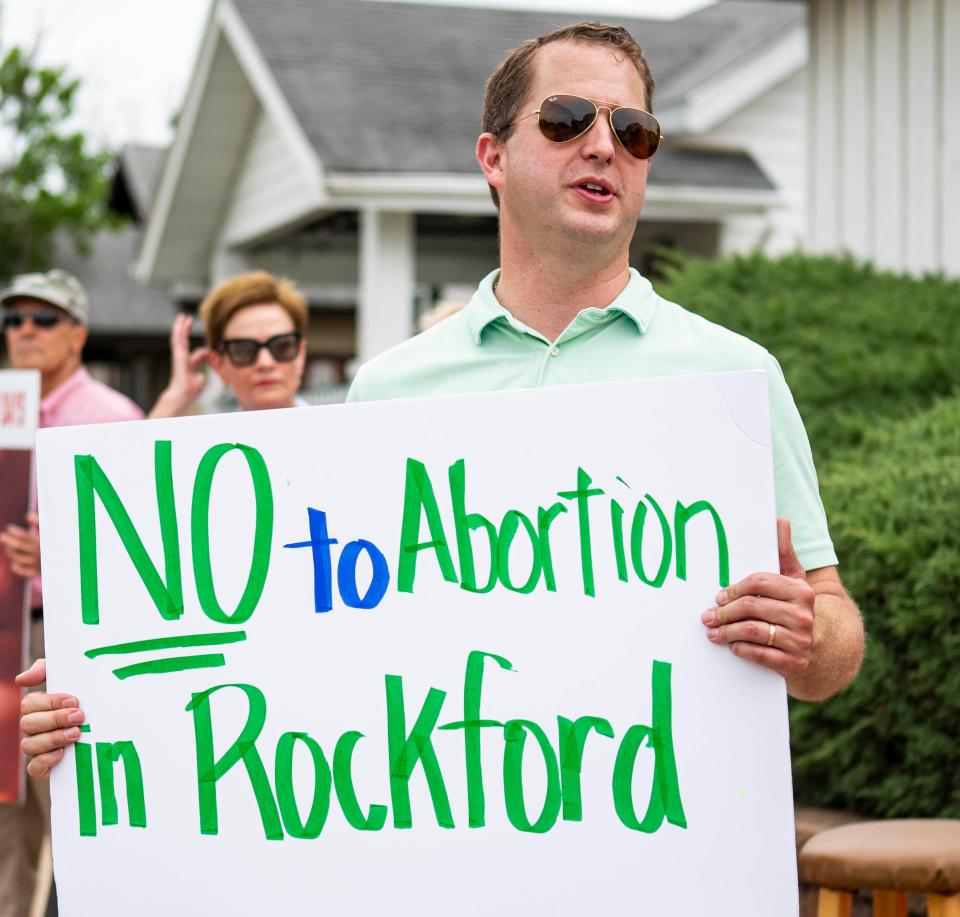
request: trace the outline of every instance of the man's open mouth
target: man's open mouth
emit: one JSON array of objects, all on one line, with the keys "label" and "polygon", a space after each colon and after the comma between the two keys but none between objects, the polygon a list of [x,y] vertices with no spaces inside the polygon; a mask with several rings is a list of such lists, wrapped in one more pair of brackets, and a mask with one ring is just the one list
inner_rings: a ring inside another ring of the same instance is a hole
[{"label": "man's open mouth", "polygon": [[602,202],[610,200],[615,196],[609,187],[602,183],[589,180],[585,180],[575,186],[575,190],[583,196],[595,201]]}]

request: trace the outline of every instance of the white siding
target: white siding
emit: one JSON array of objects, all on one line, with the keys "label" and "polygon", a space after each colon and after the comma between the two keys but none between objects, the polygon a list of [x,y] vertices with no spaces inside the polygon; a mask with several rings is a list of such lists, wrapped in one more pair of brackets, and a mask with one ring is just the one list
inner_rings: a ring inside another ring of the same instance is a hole
[{"label": "white siding", "polygon": [[221,238],[228,244],[246,241],[259,235],[273,231],[302,214],[306,189],[310,187],[310,179],[297,158],[288,148],[280,131],[264,110],[260,109],[250,136],[247,150],[221,232]]},{"label": "white siding", "polygon": [[844,121],[844,143],[841,148],[838,165],[840,172],[840,202],[844,239],[851,252],[859,258],[866,258],[872,250],[872,228],[874,224],[872,173],[868,152],[872,139],[873,109],[870,92],[870,37],[867,0],[846,0],[841,21],[841,36],[846,64],[841,73],[840,97]]},{"label": "white siding", "polygon": [[951,275],[960,277],[960,52],[960,2],[953,1],[945,5],[941,34],[941,58],[943,62],[943,87],[942,108],[940,116],[943,133],[942,184],[942,199],[944,203],[942,210],[941,256],[943,269]]},{"label": "white siding", "polygon": [[905,95],[901,90],[900,75],[903,63],[900,23],[901,11],[898,3],[882,3],[877,7],[874,22],[874,38],[869,76],[874,100],[872,155],[870,165],[875,218],[872,251],[867,253],[890,270],[902,271],[906,264],[906,253],[902,246],[902,230],[906,209],[906,176],[905,165],[909,160],[909,138],[906,131],[895,132],[893,125],[906,123]]},{"label": "white siding", "polygon": [[809,243],[818,251],[849,251],[888,269],[921,273],[941,270],[960,277],[960,0],[811,0],[811,158]]},{"label": "white siding", "polygon": [[839,103],[841,33],[837,0],[810,0],[811,53],[810,58],[811,86],[809,92],[810,106],[808,119],[809,129],[806,144],[810,156],[808,178],[809,182],[808,201],[809,212],[808,241],[814,251],[830,251],[842,245],[839,215],[841,211],[838,200],[840,173],[838,165],[842,148],[841,109]]},{"label": "white siding", "polygon": [[936,29],[939,0],[911,0],[905,6],[904,28],[906,44],[906,61],[902,72],[906,94],[906,128],[910,138],[906,192],[907,202],[905,236],[908,269],[915,272],[935,270],[939,259],[940,213],[940,185],[939,162],[942,151],[938,113],[940,57],[940,44]]},{"label": "white siding", "polygon": [[684,141],[686,147],[724,148],[741,150],[751,155],[771,180],[784,201],[784,206],[770,211],[764,219],[733,220],[725,230],[723,250],[737,250],[762,244],[768,252],[777,253],[798,247],[803,241],[806,223],[806,75],[800,70],[706,133]]}]

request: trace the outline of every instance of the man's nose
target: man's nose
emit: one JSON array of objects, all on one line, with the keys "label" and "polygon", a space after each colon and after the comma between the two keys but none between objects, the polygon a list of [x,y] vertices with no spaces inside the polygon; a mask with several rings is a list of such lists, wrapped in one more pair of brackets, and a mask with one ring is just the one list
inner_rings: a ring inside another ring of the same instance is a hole
[{"label": "man's nose", "polygon": [[612,160],[616,153],[617,142],[612,127],[609,109],[601,107],[594,123],[584,136],[583,144],[581,150],[584,158],[597,160],[606,162]]}]

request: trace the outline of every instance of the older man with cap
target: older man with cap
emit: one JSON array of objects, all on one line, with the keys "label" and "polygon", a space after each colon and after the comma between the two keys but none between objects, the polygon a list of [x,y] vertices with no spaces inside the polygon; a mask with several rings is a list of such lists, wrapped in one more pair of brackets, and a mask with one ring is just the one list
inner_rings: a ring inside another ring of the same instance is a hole
[{"label": "older man with cap", "polygon": [[[18,275],[0,295],[0,305],[9,363],[15,369],[38,369],[41,379],[40,428],[47,427],[141,419],[144,412],[128,398],[90,377],[82,365],[82,353],[88,331],[89,308],[87,294],[76,278],[62,269]],[[0,805],[0,917],[27,917],[32,897],[39,853],[44,833],[49,830],[49,799],[47,782],[28,779],[27,799],[23,807]],[[30,641],[31,660],[43,656],[42,603],[38,517],[31,512],[24,526],[9,525],[0,535],[0,547],[6,552],[13,573],[32,580],[32,621]]]}]

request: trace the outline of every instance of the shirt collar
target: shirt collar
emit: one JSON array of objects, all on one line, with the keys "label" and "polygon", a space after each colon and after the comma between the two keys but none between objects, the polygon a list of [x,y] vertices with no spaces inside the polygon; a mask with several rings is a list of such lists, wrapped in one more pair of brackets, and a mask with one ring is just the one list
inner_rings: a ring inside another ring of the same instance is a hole
[{"label": "shirt collar", "polygon": [[50,412],[55,412],[70,395],[85,384],[88,379],[88,375],[84,367],[80,366],[77,370],[45,397],[41,400],[40,411],[42,415],[49,416]]},{"label": "shirt collar", "polygon": [[[583,310],[575,321],[588,315],[595,324],[598,319],[610,318],[615,313],[622,313],[631,319],[640,334],[647,332],[653,320],[658,298],[649,281],[633,268],[629,268],[629,281],[623,291],[605,308],[592,308]],[[521,331],[524,327],[497,299],[494,292],[494,286],[500,274],[499,269],[493,271],[483,278],[473,296],[464,310],[464,318],[476,345],[480,345],[484,329],[498,319],[503,319]]]}]

